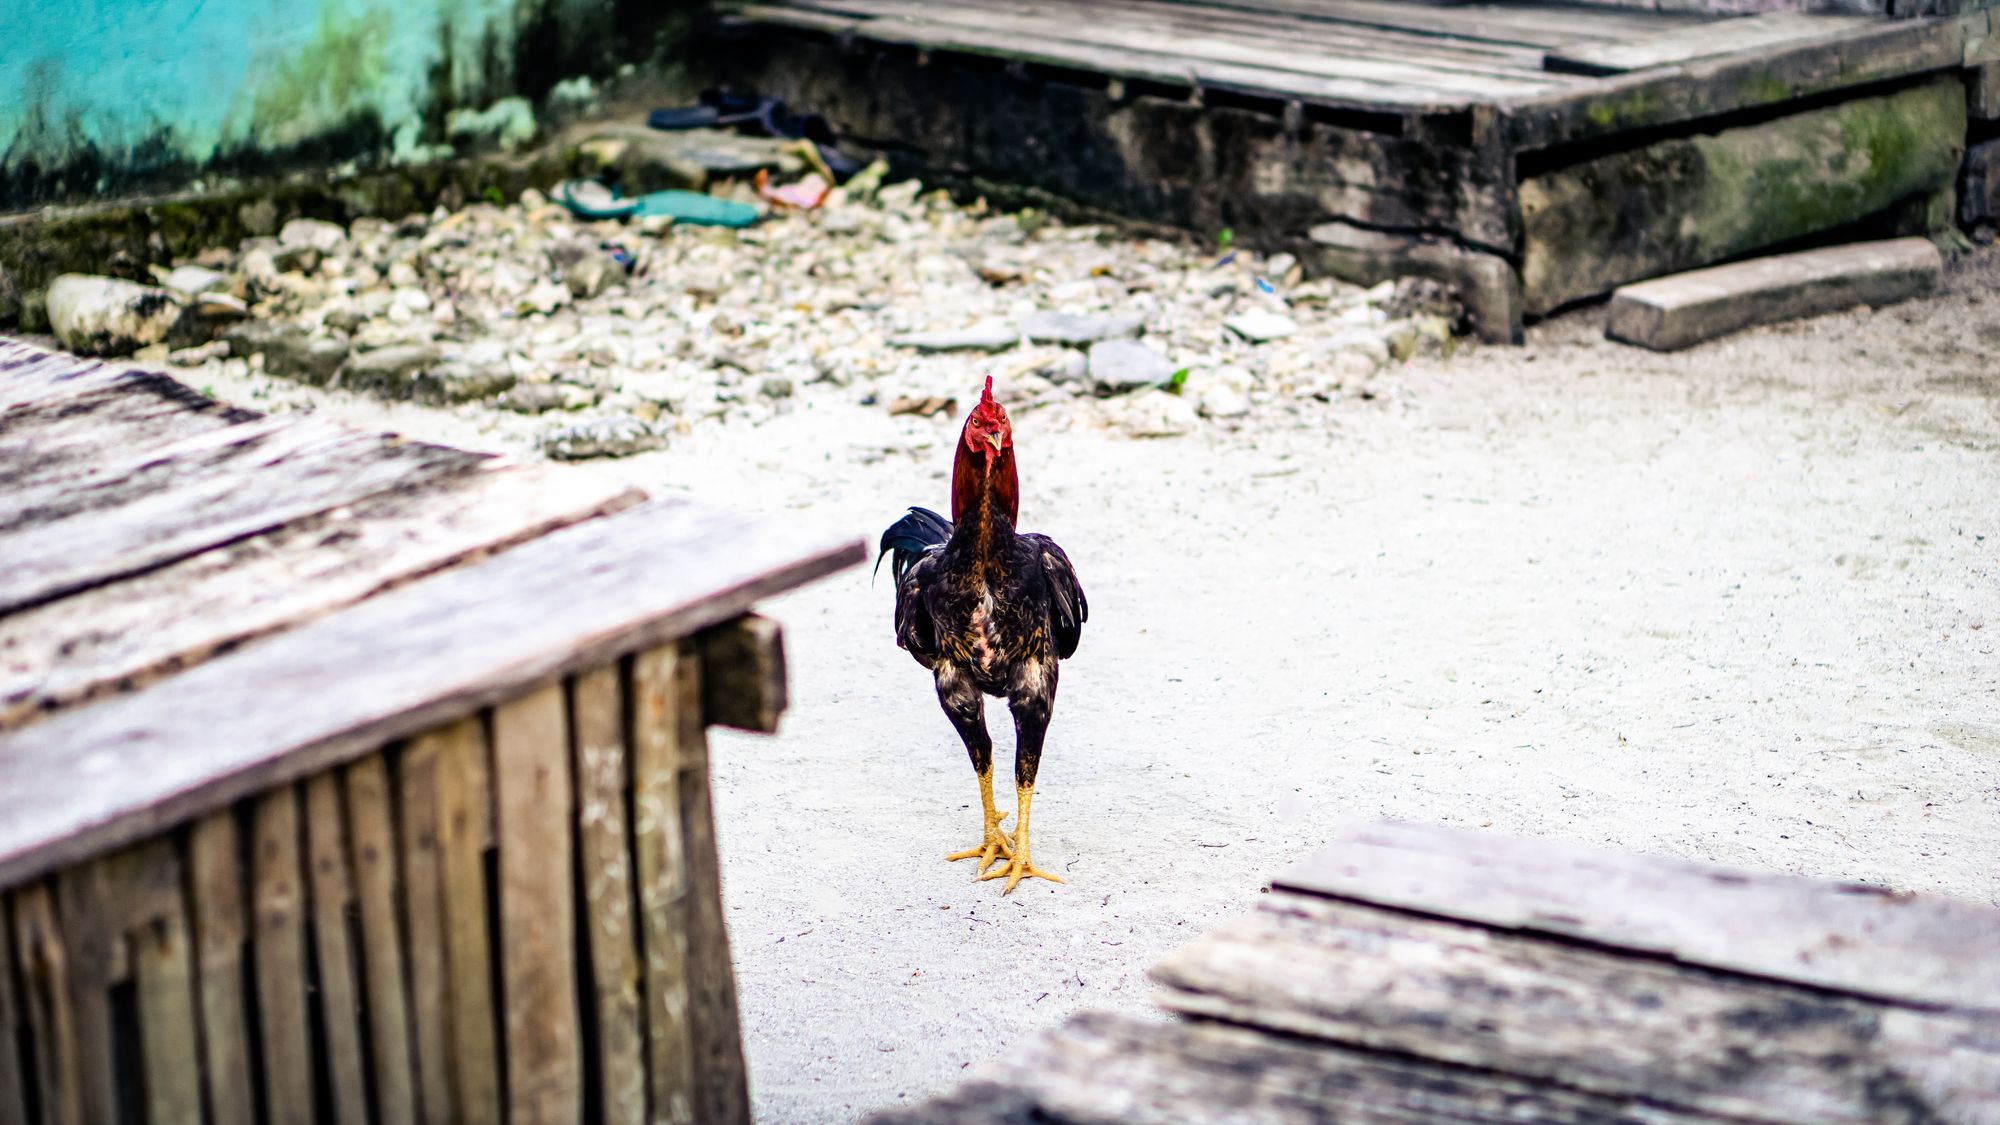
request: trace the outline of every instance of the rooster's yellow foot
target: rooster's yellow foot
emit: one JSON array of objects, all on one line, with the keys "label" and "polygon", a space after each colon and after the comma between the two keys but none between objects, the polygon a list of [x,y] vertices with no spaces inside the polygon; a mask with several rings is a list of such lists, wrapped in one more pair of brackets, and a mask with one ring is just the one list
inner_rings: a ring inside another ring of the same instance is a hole
[{"label": "rooster's yellow foot", "polygon": [[979,879],[1008,878],[1002,892],[1003,896],[1011,893],[1022,879],[1037,877],[1060,883],[1067,882],[1063,878],[1034,867],[1030,861],[1029,855],[1025,851],[1014,856],[1006,863],[978,876]]},{"label": "rooster's yellow foot", "polygon": [[978,859],[975,879],[981,877],[987,869],[999,860],[1012,858],[1013,852],[1012,841],[997,825],[1008,815],[1000,812],[988,820],[984,839],[981,845],[945,856],[947,862],[971,858]]}]

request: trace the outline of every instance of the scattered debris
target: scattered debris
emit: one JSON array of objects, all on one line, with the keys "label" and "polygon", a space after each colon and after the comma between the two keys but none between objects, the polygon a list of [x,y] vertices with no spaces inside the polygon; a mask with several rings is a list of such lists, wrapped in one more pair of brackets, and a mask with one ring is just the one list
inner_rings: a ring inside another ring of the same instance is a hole
[{"label": "scattered debris", "polygon": [[47,315],[53,331],[66,349],[85,355],[128,355],[139,349],[164,341],[182,315],[183,303],[166,290],[119,279],[67,273],[56,278],[47,289]]},{"label": "scattered debris", "polygon": [[628,416],[616,416],[589,420],[547,431],[538,440],[539,449],[553,460],[579,460],[606,457],[621,457],[665,448],[664,436],[639,418]]}]

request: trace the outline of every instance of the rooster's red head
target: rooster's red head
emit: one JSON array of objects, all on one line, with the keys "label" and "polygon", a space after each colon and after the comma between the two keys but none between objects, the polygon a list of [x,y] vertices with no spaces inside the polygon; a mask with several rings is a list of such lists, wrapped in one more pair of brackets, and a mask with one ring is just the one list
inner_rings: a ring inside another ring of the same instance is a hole
[{"label": "rooster's red head", "polygon": [[961,522],[976,510],[978,497],[982,490],[990,490],[1000,510],[1012,521],[1018,520],[1018,486],[1013,449],[1013,434],[1007,412],[992,396],[992,378],[988,376],[979,402],[969,414],[964,425],[955,459],[953,479],[953,509],[955,522]]}]

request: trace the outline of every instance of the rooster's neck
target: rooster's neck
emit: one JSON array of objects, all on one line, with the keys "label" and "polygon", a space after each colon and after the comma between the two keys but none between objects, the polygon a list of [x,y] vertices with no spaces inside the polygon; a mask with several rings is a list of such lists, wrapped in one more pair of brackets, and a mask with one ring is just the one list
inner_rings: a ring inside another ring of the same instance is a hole
[{"label": "rooster's neck", "polygon": [[953,483],[953,519],[958,533],[971,537],[976,545],[997,544],[1011,537],[1018,517],[1018,480],[1012,447],[1002,449],[988,466],[980,464],[971,452],[961,447],[954,466]]}]

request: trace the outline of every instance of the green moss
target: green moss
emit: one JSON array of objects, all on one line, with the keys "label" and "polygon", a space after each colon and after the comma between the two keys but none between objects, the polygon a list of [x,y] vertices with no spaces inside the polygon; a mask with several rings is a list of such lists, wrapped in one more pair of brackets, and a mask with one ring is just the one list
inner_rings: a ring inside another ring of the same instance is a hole
[{"label": "green moss", "polygon": [[1770,72],[1758,72],[1744,77],[1738,88],[1738,103],[1745,105],[1767,104],[1784,101],[1793,95],[1790,85]]},{"label": "green moss", "polygon": [[262,85],[253,102],[252,120],[256,128],[283,144],[330,121],[344,120],[371,103],[372,96],[388,82],[388,69],[383,56],[385,22],[366,18],[363,13],[344,14],[333,4],[322,4],[310,43],[295,54]]},{"label": "green moss", "polygon": [[1649,124],[1660,109],[1658,94],[1648,89],[1638,89],[1624,96],[1592,104],[1587,111],[1587,116],[1592,123],[1600,128]]}]

